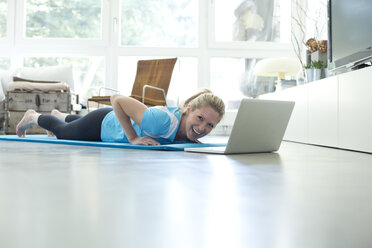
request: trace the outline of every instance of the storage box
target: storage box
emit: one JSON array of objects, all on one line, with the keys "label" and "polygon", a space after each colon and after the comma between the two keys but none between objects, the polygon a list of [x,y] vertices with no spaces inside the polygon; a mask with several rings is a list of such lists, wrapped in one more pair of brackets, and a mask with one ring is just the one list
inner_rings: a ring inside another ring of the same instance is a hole
[{"label": "storage box", "polygon": [[0,101],[0,134],[4,134],[4,130],[5,114],[5,99],[4,101]]},{"label": "storage box", "polygon": [[[26,110],[33,109],[40,113],[46,113],[50,114],[53,109],[57,109],[62,112],[67,113],[71,113],[71,94],[68,92],[28,92],[12,91],[8,91],[6,98],[6,106],[5,127],[4,129],[6,134],[15,134],[16,126],[22,118]],[[46,131],[38,126],[35,126],[27,130],[27,133],[32,134],[45,134]]]}]

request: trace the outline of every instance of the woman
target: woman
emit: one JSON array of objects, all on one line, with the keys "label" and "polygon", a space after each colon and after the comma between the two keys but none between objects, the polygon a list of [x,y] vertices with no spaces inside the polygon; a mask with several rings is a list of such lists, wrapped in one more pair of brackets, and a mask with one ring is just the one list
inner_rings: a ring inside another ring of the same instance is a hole
[{"label": "woman", "polygon": [[52,111],[52,114],[40,114],[33,110],[27,110],[23,118],[18,124],[16,128],[16,132],[19,137],[25,137],[27,129],[36,124],[54,134],[60,139],[113,142],[121,142],[134,144],[151,145],[155,145],[172,143],[176,141],[193,142],[199,142],[198,139],[208,134],[216,126],[223,116],[225,111],[225,106],[222,100],[218,97],[212,94],[210,90],[204,90],[188,98],[181,108],[173,107],[157,106],[148,108],[147,106],[132,98],[119,95],[112,95],[111,100],[112,108],[102,108],[91,112],[84,116],[64,114],[56,110]]}]

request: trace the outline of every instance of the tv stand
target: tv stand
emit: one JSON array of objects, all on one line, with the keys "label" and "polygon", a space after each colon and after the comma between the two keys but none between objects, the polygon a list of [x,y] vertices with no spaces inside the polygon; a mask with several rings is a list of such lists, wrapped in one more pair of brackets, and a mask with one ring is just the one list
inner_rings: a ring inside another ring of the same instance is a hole
[{"label": "tv stand", "polygon": [[334,147],[372,153],[372,67],[367,67],[362,69],[345,73],[284,90],[268,94],[262,95],[258,98],[265,99],[290,100],[296,102],[284,139],[286,140],[304,143]]}]

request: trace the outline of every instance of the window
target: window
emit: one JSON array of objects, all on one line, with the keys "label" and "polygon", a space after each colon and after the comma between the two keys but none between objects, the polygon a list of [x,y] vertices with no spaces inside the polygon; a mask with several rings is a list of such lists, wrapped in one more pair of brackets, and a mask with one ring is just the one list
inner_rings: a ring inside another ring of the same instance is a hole
[{"label": "window", "polygon": [[222,97],[226,103],[228,109],[235,109],[239,107],[240,99],[247,97],[255,97],[261,94],[274,91],[274,82],[277,78],[269,77],[258,77],[253,74],[253,67],[260,59],[231,58],[211,58],[211,90]]},{"label": "window", "polygon": [[233,0],[229,1],[221,0],[215,0],[214,28],[215,32],[215,40],[218,42],[245,41],[249,41],[253,42],[258,41],[281,42],[289,42],[290,38],[290,30],[286,27],[281,26],[281,24],[288,23],[290,22],[290,2],[287,0],[262,0],[258,1],[246,0]]},{"label": "window", "polygon": [[100,39],[102,36],[102,0],[71,0],[67,1],[53,0],[26,0],[25,10],[26,12],[26,25],[25,36],[28,38],[53,38],[96,39]]},{"label": "window", "polygon": [[281,57],[294,56],[290,42],[291,32],[291,0],[262,0],[258,1],[250,0],[233,0],[229,1],[219,0],[214,0],[210,6],[211,12],[211,21],[209,25],[211,31],[209,45],[214,48],[228,51],[226,52],[221,52],[216,56],[211,55],[210,62],[210,86],[212,90],[221,96],[227,104],[228,108],[236,109],[239,105],[239,100],[245,97],[256,97],[261,94],[273,91],[275,78],[270,78],[256,77],[253,73],[254,66],[259,59],[267,57]]},{"label": "window", "polygon": [[222,95],[226,98],[234,99],[239,99],[243,96],[241,92],[236,90],[239,89],[240,78],[245,71],[244,59],[230,58],[211,58],[211,88],[217,95]]},{"label": "window", "polygon": [[181,0],[177,1],[171,0],[121,0],[122,7],[121,20],[121,44],[124,46],[136,46],[159,47],[197,47],[198,17],[198,0]]},{"label": "window", "polygon": [[0,0],[0,63],[1,69],[12,71],[22,66],[39,67],[72,63],[74,68],[75,90],[84,100],[92,95],[98,95],[99,87],[104,86],[120,90],[122,94],[130,95],[136,71],[136,62],[140,59],[165,58],[177,57],[178,61],[174,69],[172,79],[168,93],[168,97],[172,104],[177,104],[195,92],[198,88],[210,88],[227,101],[230,108],[235,108],[237,99],[254,96],[263,91],[269,91],[271,86],[252,76],[253,65],[258,59],[270,57],[295,56],[290,43],[291,28],[290,21],[291,0],[178,0],[59,0]]},{"label": "window", "polygon": [[10,58],[8,57],[0,57],[0,70],[4,70],[5,71],[10,69]]},{"label": "window", "polygon": [[7,36],[7,21],[8,5],[8,1],[6,0],[0,0],[0,38],[3,38]]}]

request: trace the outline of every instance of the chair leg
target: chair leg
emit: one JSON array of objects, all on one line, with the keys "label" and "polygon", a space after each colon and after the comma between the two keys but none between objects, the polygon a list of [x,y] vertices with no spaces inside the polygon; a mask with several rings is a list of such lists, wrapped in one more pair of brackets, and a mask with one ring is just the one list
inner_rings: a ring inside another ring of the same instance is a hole
[{"label": "chair leg", "polygon": [[167,104],[165,90],[161,88],[149,85],[144,85],[142,95],[142,103],[144,103],[145,99],[145,93],[147,88],[149,88],[161,91],[163,94],[164,100],[167,106]]}]

